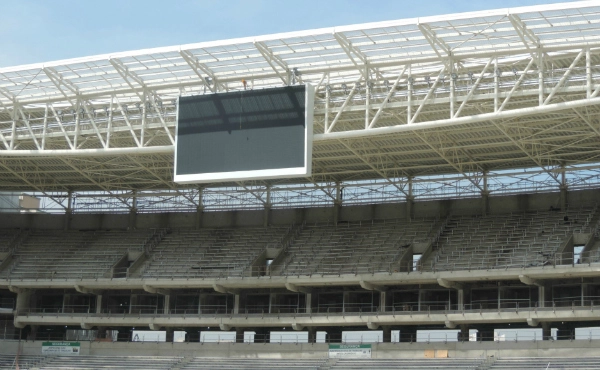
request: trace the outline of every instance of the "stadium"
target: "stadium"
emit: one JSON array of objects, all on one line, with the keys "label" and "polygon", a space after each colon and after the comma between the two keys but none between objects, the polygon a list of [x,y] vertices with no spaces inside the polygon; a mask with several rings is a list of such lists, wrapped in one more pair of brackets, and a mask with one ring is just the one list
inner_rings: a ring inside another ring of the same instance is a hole
[{"label": "stadium", "polygon": [[0,69],[0,369],[361,369],[600,369],[600,235],[600,4],[595,0],[408,19],[125,52]]}]

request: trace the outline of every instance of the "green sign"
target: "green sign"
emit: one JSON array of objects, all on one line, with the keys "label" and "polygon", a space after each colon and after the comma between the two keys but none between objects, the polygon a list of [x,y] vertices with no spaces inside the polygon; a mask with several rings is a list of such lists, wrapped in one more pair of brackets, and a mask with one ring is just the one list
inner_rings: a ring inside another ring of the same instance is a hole
[{"label": "green sign", "polygon": [[74,356],[78,356],[80,353],[80,342],[42,342],[42,355],[51,355]]},{"label": "green sign", "polygon": [[329,344],[329,358],[371,358],[372,348],[372,344]]}]

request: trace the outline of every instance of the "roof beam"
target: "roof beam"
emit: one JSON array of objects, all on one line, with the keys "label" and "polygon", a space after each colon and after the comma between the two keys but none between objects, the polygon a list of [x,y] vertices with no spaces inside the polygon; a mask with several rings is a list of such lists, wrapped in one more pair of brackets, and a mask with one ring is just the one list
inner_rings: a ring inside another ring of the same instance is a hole
[{"label": "roof beam", "polygon": [[[110,58],[109,61],[110,63],[115,69],[119,74],[132,89],[135,88],[131,81],[132,80],[141,87],[145,90],[147,87],[144,81],[135,73],[129,70],[127,66],[123,64],[123,62],[116,58]],[[139,98],[142,98],[141,94]]]},{"label": "roof beam", "polygon": [[[476,181],[472,177],[468,176],[466,172],[463,167],[466,163],[462,163],[459,159],[458,154],[459,149],[455,148],[447,149],[443,149],[443,140],[438,140],[440,146],[439,148],[426,138],[426,136],[421,132],[415,131],[416,136],[418,137],[451,166],[466,179],[472,183],[476,187],[483,192],[484,188]],[[462,148],[461,150],[465,156],[470,157]],[[438,139],[441,139],[441,134],[438,133]],[[483,170],[478,166],[477,166],[479,171]],[[450,158],[448,154],[453,154]],[[476,172],[472,170],[471,172]]]},{"label": "roof beam", "polygon": [[[359,49],[352,45],[352,42],[342,33],[333,33],[333,36],[354,65],[361,74],[365,80],[369,80],[366,70],[368,67],[368,62],[367,58]],[[360,63],[356,61],[355,57],[360,60]]]},{"label": "roof beam", "polygon": [[[48,67],[43,69],[44,72],[52,82],[59,90],[64,95],[67,100],[76,111],[76,114],[78,114],[77,109],[78,111],[79,105],[77,102],[73,102],[63,88],[63,87],[70,91],[73,94],[75,94],[77,100],[80,101],[80,92],[78,87],[73,83],[69,80],[65,78],[58,72],[52,68]],[[88,107],[83,103],[81,103],[90,120],[90,122],[103,147],[106,148],[107,146],[105,141],[102,136]],[[35,141],[35,138],[31,132],[31,134]]]},{"label": "roof beam", "polygon": [[[72,101],[73,98],[79,100],[81,95],[77,86],[70,81],[64,78],[61,74],[57,72],[54,68],[47,67],[42,69],[46,75],[57,88],[61,93],[74,108],[77,109],[77,104]],[[66,89],[76,96],[69,96],[65,90]]]},{"label": "roof beam", "polygon": [[[199,61],[193,54],[193,53],[187,50],[181,50],[179,53],[186,62],[192,69],[200,79],[201,83],[205,86],[209,88],[211,92],[215,93],[218,89],[218,79],[214,72],[210,70],[207,66]],[[211,85],[207,79],[213,80]]]},{"label": "roof beam", "polygon": [[357,91],[357,88],[361,81],[362,81],[363,77],[361,76],[354,84],[352,88],[338,112],[331,123],[332,124],[328,124],[326,121],[325,124],[324,130],[325,134],[327,134],[331,132],[340,118],[344,110],[352,99],[354,95]]},{"label": "roof beam", "polygon": [[40,150],[42,149],[39,143],[36,135],[34,135],[34,134],[28,119],[26,118],[24,113],[22,109],[19,106],[19,111],[23,121],[25,124],[32,139],[38,150]]},{"label": "roof beam", "polygon": [[490,58],[482,70],[479,76],[469,91],[469,92],[466,97],[461,104],[454,114],[452,118],[457,118],[460,114],[463,109],[477,90],[481,81],[485,75],[487,71],[487,70],[494,60],[494,58]]},{"label": "roof beam", "polygon": [[519,37],[524,45],[528,50],[535,49],[542,47],[542,44],[540,40],[535,34],[534,32],[527,28],[525,24],[517,14],[508,14],[508,18]]},{"label": "roof beam", "polygon": [[58,125],[61,130],[66,141],[71,150],[75,150],[76,149],[74,144],[71,140],[65,129],[63,125],[62,118],[59,118],[59,116],[56,111],[53,105],[50,105],[50,110],[53,114]]},{"label": "roof beam", "polygon": [[443,76],[446,69],[446,67],[445,67],[440,70],[440,71],[434,83],[430,88],[426,96],[412,117],[408,117],[410,118],[409,124],[414,124],[420,113],[424,107],[428,102],[436,89]]},{"label": "roof beam", "polygon": [[572,71],[575,67],[579,61],[585,54],[585,50],[582,50],[573,61],[571,64],[564,73],[560,80],[557,83],[551,92],[546,98],[542,105],[547,105],[555,95],[558,90],[562,87],[565,82],[569,77]]},{"label": "roof beam", "polygon": [[[391,180],[387,174],[375,166],[356,150],[348,143],[343,140],[339,140],[342,144],[362,161],[366,164],[374,171],[391,185],[408,197],[410,195],[404,189],[404,188],[400,186]],[[408,177],[408,175],[404,173],[404,175]]]},{"label": "roof beam", "polygon": [[[289,67],[285,61],[280,57],[276,55],[262,42],[254,42],[254,45],[266,61],[277,75],[283,81],[284,85],[291,85],[291,76]],[[279,70],[282,69],[283,71]]]},{"label": "roof beam", "polygon": [[[145,96],[148,89],[144,81],[135,73],[129,70],[129,68],[125,65],[118,59],[112,57],[109,61],[121,76],[132,89],[135,89],[135,85],[130,81],[132,80],[142,88],[145,94],[136,93],[140,98],[141,102],[145,104],[146,100]],[[156,111],[159,116],[160,121],[172,144],[176,143],[161,113],[153,99],[150,99],[151,103],[154,107]],[[205,84],[205,81],[201,82]]]},{"label": "roof beam", "polygon": [[494,121],[489,121],[502,133],[516,146],[528,157],[538,166],[560,185],[562,185],[561,181],[556,173],[546,167],[542,162],[526,149],[525,145],[521,143],[516,139],[512,137],[506,129]]},{"label": "roof beam", "polygon": [[[17,100],[15,95],[9,92],[6,88],[2,87],[0,87],[0,95],[3,95],[13,103],[13,105],[17,105],[18,104],[18,100]],[[7,109],[7,106],[3,103],[0,100],[0,104],[6,109]]]},{"label": "roof beam", "polygon": [[435,31],[433,31],[429,25],[424,23],[417,24],[417,26],[431,47],[438,56],[438,57],[442,59],[447,57],[451,57],[451,50],[449,46],[443,40],[438,37]]},{"label": "roof beam", "polygon": [[393,85],[391,86],[389,91],[375,115],[367,127],[367,129],[371,129],[377,122],[380,116],[387,104],[390,98],[393,94],[395,92],[396,88],[398,85],[400,80],[404,75],[406,71],[408,68],[407,64],[398,76]]},{"label": "roof beam", "polygon": [[417,122],[411,124],[407,124],[384,127],[378,127],[367,130],[363,129],[350,131],[315,134],[313,138],[313,142],[332,140],[373,136],[377,136],[410,131],[417,131],[441,127],[449,127],[501,119],[532,116],[532,115],[553,113],[588,106],[592,106],[600,104],[600,97],[551,104],[543,106],[528,107],[499,112],[483,113],[475,115],[466,116],[455,118]]}]

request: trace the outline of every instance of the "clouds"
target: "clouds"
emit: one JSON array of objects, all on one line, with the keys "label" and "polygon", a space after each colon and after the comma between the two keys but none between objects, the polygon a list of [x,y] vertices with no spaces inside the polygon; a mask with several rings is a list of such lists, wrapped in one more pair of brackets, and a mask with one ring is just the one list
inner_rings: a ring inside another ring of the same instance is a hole
[{"label": "clouds", "polygon": [[492,0],[486,1],[452,0],[430,0],[423,2],[392,0],[371,1],[361,0],[207,0],[200,1],[180,0],[167,2],[155,0],[114,0],[92,1],[60,0],[2,0],[3,20],[0,25],[0,67],[138,49],[283,32],[405,18],[545,3],[540,0]]}]

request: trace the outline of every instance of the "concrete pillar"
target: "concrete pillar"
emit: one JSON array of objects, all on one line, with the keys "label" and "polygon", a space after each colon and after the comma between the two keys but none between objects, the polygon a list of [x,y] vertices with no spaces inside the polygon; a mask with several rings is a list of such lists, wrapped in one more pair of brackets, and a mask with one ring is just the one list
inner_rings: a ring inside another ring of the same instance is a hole
[{"label": "concrete pillar", "polygon": [[130,302],[129,313],[136,313],[133,311],[134,307],[138,304],[138,295],[136,294],[132,294],[130,297]]},{"label": "concrete pillar", "polygon": [[312,314],[312,293],[306,293],[305,299],[306,303],[306,313],[310,314],[311,312]]},{"label": "concrete pillar", "polygon": [[96,339],[105,339],[106,337],[106,327],[102,326],[98,326],[97,328]]},{"label": "concrete pillar", "polygon": [[39,327],[38,325],[30,325],[30,332],[28,338],[30,340],[35,341],[37,336],[37,332]]},{"label": "concrete pillar", "polygon": [[164,295],[164,304],[163,313],[165,314],[169,314],[170,312],[170,303],[171,293]]},{"label": "concrete pillar", "polygon": [[487,215],[489,212],[489,192],[485,191],[482,191],[481,194],[481,214],[483,215]]},{"label": "concrete pillar", "polygon": [[241,328],[237,327],[235,329],[236,334],[235,343],[244,343],[244,338],[245,328]]},{"label": "concrete pillar", "polygon": [[264,205],[263,214],[263,227],[267,227],[270,223],[271,205],[271,186],[267,186],[266,191],[266,201]]},{"label": "concrete pillar", "polygon": [[102,294],[98,294],[97,296],[96,294],[96,313],[98,314],[102,313]]},{"label": "concrete pillar", "polygon": [[174,339],[174,328],[170,327],[166,327],[165,329],[166,333],[166,342],[169,343],[173,343]]},{"label": "concrete pillar", "polygon": [[269,226],[270,222],[271,206],[266,204],[264,207],[263,212],[263,227],[265,227],[265,228]]},{"label": "concrete pillar", "polygon": [[542,331],[542,339],[545,340],[550,340],[552,339],[551,334],[551,323],[547,322],[543,322],[541,323]]},{"label": "concrete pillar", "polygon": [[391,334],[391,326],[382,326],[383,335],[382,342],[386,343],[390,343],[392,341]]},{"label": "concrete pillar", "polygon": [[387,292],[383,291],[381,293],[380,291],[379,310],[381,312],[386,312],[388,308],[387,305]]},{"label": "concrete pillar", "polygon": [[62,312],[65,313],[70,313],[73,311],[71,311],[69,306],[71,306],[71,294],[64,294],[63,299]]},{"label": "concrete pillar", "polygon": [[406,219],[408,220],[412,220],[414,217],[414,212],[413,208],[414,204],[414,197],[407,197],[406,200]]},{"label": "concrete pillar", "polygon": [[339,222],[339,218],[340,216],[343,199],[343,195],[341,185],[339,182],[336,182],[336,195],[334,203],[333,212],[333,223],[336,224]]},{"label": "concrete pillar", "polygon": [[67,209],[65,212],[64,221],[64,230],[66,231],[70,229],[71,222],[72,218],[72,211],[71,209]]},{"label": "concrete pillar", "polygon": [[31,308],[31,299],[32,291],[27,289],[20,289],[18,293],[17,292],[16,302],[16,306],[15,308],[17,312]]},{"label": "concrete pillar", "polygon": [[346,312],[348,308],[349,303],[349,293],[348,291],[344,291],[343,294],[343,312]]},{"label": "concrete pillar", "polygon": [[277,298],[278,298],[276,293],[270,293],[269,298],[269,313],[278,313],[279,308],[276,307],[278,302],[277,303]]},{"label": "concrete pillar", "polygon": [[406,219],[411,221],[414,217],[414,202],[412,177],[408,177],[408,191],[406,199]]},{"label": "concrete pillar", "polygon": [[200,206],[198,206],[196,210],[196,216],[195,229],[197,229],[197,230],[202,228],[203,222],[204,207]]},{"label": "concrete pillar", "polygon": [[469,326],[465,324],[463,324],[459,326],[460,331],[456,334],[458,334],[458,338],[457,338],[459,342],[468,342],[469,340]]},{"label": "concrete pillar", "polygon": [[415,326],[405,326],[400,329],[400,333],[399,342],[407,343],[416,342],[417,336],[417,327]]},{"label": "concrete pillar", "polygon": [[464,307],[464,302],[465,290],[463,289],[458,289],[457,292],[457,305],[458,310],[462,310]]},{"label": "concrete pillar", "polygon": [[561,210],[566,212],[566,211],[568,207],[568,188],[566,180],[565,165],[561,163],[561,175],[560,196],[560,202]]},{"label": "concrete pillar", "polygon": [[566,211],[568,207],[568,195],[567,186],[565,185],[561,185],[560,188],[560,204],[561,210],[566,212]]},{"label": "concrete pillar", "polygon": [[203,225],[203,216],[204,212],[203,197],[203,192],[204,188],[199,186],[198,190],[199,194],[198,195],[198,205],[196,209],[196,219],[195,228],[197,229],[201,229]]},{"label": "concrete pillar", "polygon": [[137,191],[135,190],[133,191],[132,206],[129,215],[129,230],[134,230],[136,229],[137,221]]},{"label": "concrete pillar", "polygon": [[198,314],[200,315],[202,314],[202,310],[205,305],[206,307],[206,302],[207,298],[206,294],[201,294],[199,295],[199,299]]},{"label": "concrete pillar", "polygon": [[486,216],[489,212],[489,198],[488,179],[488,175],[487,171],[483,171],[483,184],[481,194],[481,214]]},{"label": "concrete pillar", "polygon": [[309,327],[307,328],[308,332],[308,343],[316,343],[317,337],[317,327]]},{"label": "concrete pillar", "polygon": [[240,294],[235,294],[234,297],[234,314],[239,314],[240,302]]},{"label": "concrete pillar", "polygon": [[542,308],[545,307],[546,295],[545,293],[546,289],[544,285],[538,287],[538,307]]},{"label": "concrete pillar", "polygon": [[70,229],[71,222],[72,218],[72,206],[73,204],[72,191],[68,191],[68,200],[67,207],[65,211],[64,226],[64,230],[66,231]]}]

